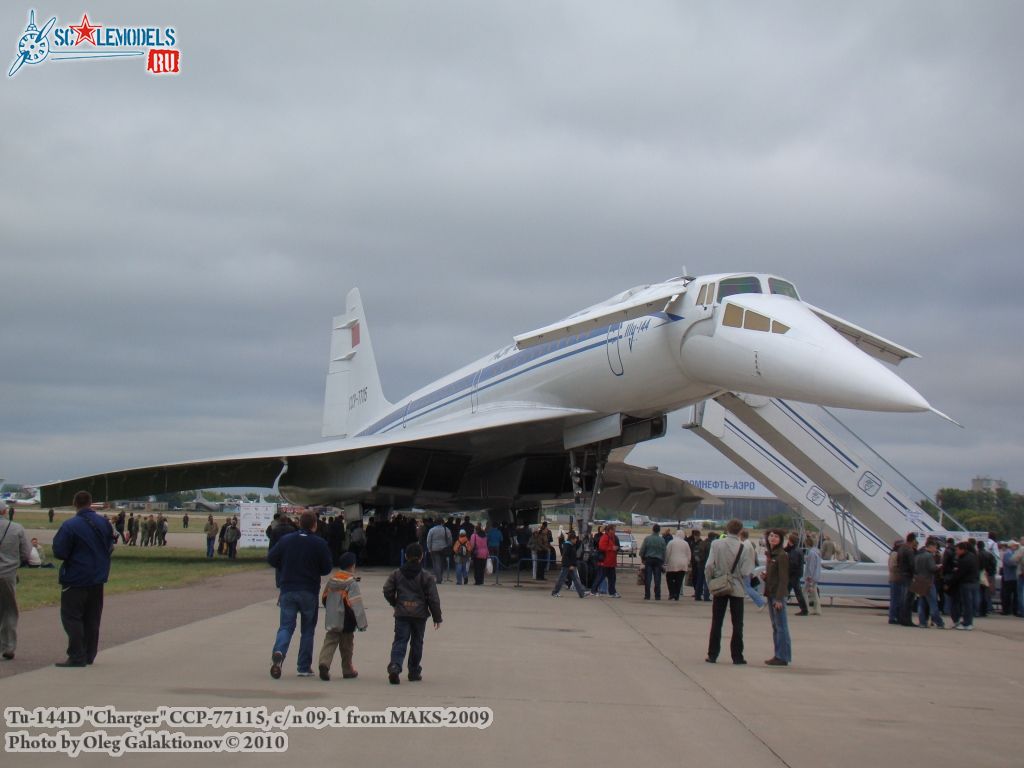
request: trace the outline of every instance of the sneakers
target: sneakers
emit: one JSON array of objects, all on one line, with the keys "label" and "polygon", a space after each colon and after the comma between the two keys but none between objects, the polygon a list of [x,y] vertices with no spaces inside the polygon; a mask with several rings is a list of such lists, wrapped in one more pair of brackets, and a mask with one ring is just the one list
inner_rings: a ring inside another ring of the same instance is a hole
[{"label": "sneakers", "polygon": [[733,662],[734,665],[747,665],[747,661],[743,658],[739,658],[741,659],[734,659]]},{"label": "sneakers", "polygon": [[973,625],[956,624],[953,628],[957,630],[967,631],[971,631],[974,629]]},{"label": "sneakers", "polygon": [[616,593],[610,595],[610,597],[615,598],[621,598],[621,594],[620,594],[616,592]]},{"label": "sneakers", "polygon": [[776,657],[774,657],[765,661],[764,664],[770,666],[788,666],[788,662],[787,662]]},{"label": "sneakers", "polygon": [[272,655],[272,665],[270,669],[270,674],[273,679],[279,679],[281,676],[281,666],[284,660],[284,654],[276,651]]},{"label": "sneakers", "polygon": [[311,668],[307,670],[301,670],[297,672],[297,677],[311,677],[315,675]]},{"label": "sneakers", "polygon": [[319,676],[322,681],[329,681],[330,679],[329,667],[325,665],[319,665],[318,669],[319,673]]},{"label": "sneakers", "polygon": [[353,679],[358,677],[358,671],[354,670],[348,673],[343,673],[343,679]]},{"label": "sneakers", "polygon": [[562,594],[558,593],[551,593],[551,597],[556,598],[560,598]]},{"label": "sneakers", "polygon": [[389,665],[387,669],[389,683],[393,685],[400,685],[400,675],[401,669],[394,665]]}]

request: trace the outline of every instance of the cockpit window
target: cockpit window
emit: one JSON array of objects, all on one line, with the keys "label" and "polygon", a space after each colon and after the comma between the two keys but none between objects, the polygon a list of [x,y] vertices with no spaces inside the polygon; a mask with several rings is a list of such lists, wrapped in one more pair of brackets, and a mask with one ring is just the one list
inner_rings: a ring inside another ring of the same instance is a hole
[{"label": "cockpit window", "polygon": [[707,286],[706,284],[701,287],[696,302],[697,305],[703,305],[707,302],[705,300],[707,292]]},{"label": "cockpit window", "polygon": [[739,294],[758,294],[762,293],[761,285],[759,279],[754,276],[746,276],[742,277],[724,279],[719,283],[718,298],[720,302],[726,297]]},{"label": "cockpit window", "polygon": [[725,304],[722,322],[724,326],[764,332],[771,332],[784,335],[790,328],[785,324],[749,309],[744,309],[732,303]]},{"label": "cockpit window", "polygon": [[742,327],[744,310],[734,304],[730,303],[726,305],[723,318],[723,325],[733,327]]},{"label": "cockpit window", "polygon": [[743,327],[747,329],[766,332],[770,331],[770,326],[771,320],[765,316],[750,310],[746,310],[744,320]]},{"label": "cockpit window", "polygon": [[769,278],[769,287],[772,294],[786,296],[798,300],[800,299],[795,288],[791,283],[777,278]]}]

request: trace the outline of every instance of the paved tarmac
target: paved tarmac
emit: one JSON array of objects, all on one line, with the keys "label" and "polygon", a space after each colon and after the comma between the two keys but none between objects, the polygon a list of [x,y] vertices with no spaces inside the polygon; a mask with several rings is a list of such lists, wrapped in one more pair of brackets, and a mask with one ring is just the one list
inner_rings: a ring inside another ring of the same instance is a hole
[{"label": "paved tarmac", "polygon": [[[440,728],[289,729],[286,762],[296,765],[460,765],[612,767],[626,765],[728,768],[852,766],[1021,766],[1020,733],[1024,620],[1002,617],[979,619],[974,633],[888,626],[883,610],[850,607],[826,609],[824,617],[791,617],[795,663],[791,668],[767,668],[761,662],[771,655],[770,620],[747,603],[746,666],[704,663],[711,604],[642,601],[642,589],[620,577],[624,599],[549,598],[550,584],[440,587],[445,620],[439,631],[428,630],[422,682],[389,686],[384,673],[391,640],[391,612],[379,593],[387,570],[362,570],[370,628],[356,637],[357,680],[341,680],[337,661],[331,682],[295,677],[296,636],[281,681],[269,678],[269,658],[278,619],[271,571],[257,572],[238,605],[183,624],[115,645],[112,624],[132,620],[113,607],[107,617],[97,664],[87,669],[40,668],[0,679],[3,707],[111,705],[121,711],[152,710],[161,705],[223,707],[347,707],[381,711],[390,706],[471,706],[492,708],[494,723],[485,730]],[[246,754],[156,754],[131,757],[131,765],[158,766],[282,764],[282,757]],[[192,603],[211,593],[231,593],[231,584],[214,580],[194,588],[152,594],[150,606]],[[4,758],[19,768],[67,761],[62,756],[21,754]],[[74,760],[76,766],[108,765],[118,758],[85,753]],[[213,735],[223,729],[184,729],[191,735]],[[266,599],[251,602],[261,588]],[[57,732],[57,726],[29,732]]]}]

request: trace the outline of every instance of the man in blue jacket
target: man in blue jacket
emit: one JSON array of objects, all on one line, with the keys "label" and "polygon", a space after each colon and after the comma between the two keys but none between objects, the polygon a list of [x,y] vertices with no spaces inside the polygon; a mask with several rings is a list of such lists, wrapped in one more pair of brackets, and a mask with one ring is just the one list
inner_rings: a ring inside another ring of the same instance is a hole
[{"label": "man in blue jacket", "polygon": [[297,674],[301,677],[313,676],[312,664],[315,629],[317,625],[321,577],[330,573],[332,568],[332,558],[326,541],[315,534],[316,516],[307,510],[301,514],[299,530],[282,537],[268,552],[267,561],[279,571],[280,600],[280,624],[272,654],[271,676],[275,679],[280,678],[282,665],[295,630],[297,617],[301,617],[299,650],[297,660]]},{"label": "man in blue jacket", "polygon": [[108,580],[114,541],[114,531],[109,522],[91,509],[92,497],[87,491],[79,491],[73,499],[76,515],[62,523],[52,542],[53,556],[63,561],[59,571],[59,581],[61,585],[61,620],[68,639],[67,660],[56,663],[56,667],[84,667],[94,661],[98,648],[99,631],[103,605],[104,585]]}]

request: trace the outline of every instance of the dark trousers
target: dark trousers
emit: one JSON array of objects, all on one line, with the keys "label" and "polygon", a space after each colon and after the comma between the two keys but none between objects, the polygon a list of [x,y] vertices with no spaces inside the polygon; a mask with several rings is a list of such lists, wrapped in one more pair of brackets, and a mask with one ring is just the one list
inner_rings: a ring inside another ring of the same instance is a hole
[{"label": "dark trousers", "polygon": [[609,595],[613,595],[617,594],[616,583],[617,572],[616,567],[604,567],[605,576]]},{"label": "dark trousers", "polygon": [[742,659],[744,650],[743,633],[744,598],[727,596],[712,598],[712,621],[707,656],[716,660],[721,650],[721,635],[727,608],[730,614],[732,629],[730,644],[730,654],[734,661]]},{"label": "dark trousers", "polygon": [[909,590],[910,582],[904,579],[901,583],[902,587],[901,601],[897,613],[897,620],[900,625],[909,626],[913,624],[912,618],[915,606],[915,594]]},{"label": "dark trousers", "polygon": [[406,653],[407,646],[409,646],[408,667],[409,672],[415,674],[421,673],[421,664],[426,623],[426,619],[403,618],[395,617],[394,638],[389,667],[389,671],[393,669],[400,673]]},{"label": "dark trousers", "polygon": [[808,606],[800,584],[800,577],[790,577],[788,588],[787,599],[789,592],[795,592],[800,612],[803,613],[808,613]]},{"label": "dark trousers", "polygon": [[685,577],[686,571],[667,571],[665,576],[669,594],[669,599],[678,601],[680,597],[681,591]]},{"label": "dark trousers", "polygon": [[552,592],[553,596],[559,594],[563,586],[568,586],[576,590],[580,598],[584,597],[585,592],[577,571],[576,567],[563,566],[558,577],[555,588]]},{"label": "dark trousers", "polygon": [[545,580],[546,576],[545,577],[548,561],[548,553],[538,553],[536,556],[536,580]]},{"label": "dark trousers", "polygon": [[1002,615],[1015,615],[1020,613],[1020,609],[1017,605],[1017,579],[1006,580],[1005,576],[1001,588],[1001,611]]},{"label": "dark trousers", "polygon": [[963,584],[954,587],[950,594],[952,601],[951,616],[955,623],[959,622],[966,626],[972,626],[975,612],[975,597],[978,587],[977,583]]},{"label": "dark trousers", "polygon": [[692,583],[694,590],[694,599],[698,601],[704,599],[703,594],[706,580],[703,568],[694,566],[692,569]]},{"label": "dark trousers", "polygon": [[97,653],[100,626],[103,604],[104,584],[85,587],[62,587],[61,598],[61,621],[68,638],[67,658],[70,662],[78,664],[92,663]]},{"label": "dark trousers", "polygon": [[663,561],[649,558],[644,568],[645,599],[649,599],[651,595],[651,591],[652,579],[654,583],[654,592],[656,601],[661,599],[661,578],[663,567]]},{"label": "dark trousers", "polygon": [[991,610],[991,595],[992,591],[990,587],[984,586],[980,586],[980,598],[979,609],[977,615],[981,617],[986,617]]},{"label": "dark trousers", "polygon": [[475,585],[483,585],[486,573],[486,567],[487,559],[474,557],[472,561],[474,580]]}]

